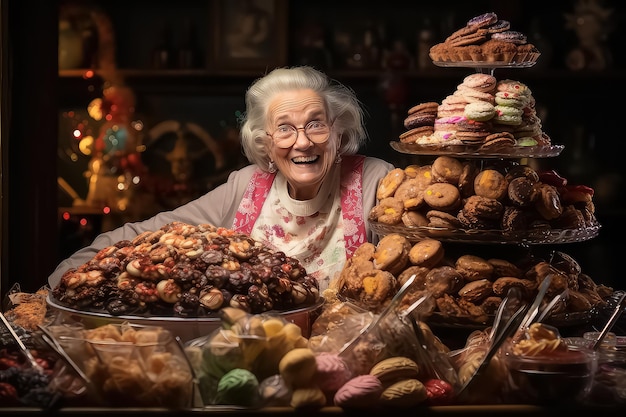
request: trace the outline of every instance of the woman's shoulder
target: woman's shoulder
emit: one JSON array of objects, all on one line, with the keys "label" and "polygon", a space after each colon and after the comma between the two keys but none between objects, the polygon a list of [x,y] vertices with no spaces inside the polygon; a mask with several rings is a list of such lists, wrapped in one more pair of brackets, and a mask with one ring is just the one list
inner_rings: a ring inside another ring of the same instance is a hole
[{"label": "woman's shoulder", "polygon": [[364,159],[364,170],[381,170],[386,172],[391,170],[395,168],[395,166],[389,162],[377,157],[365,156]]}]

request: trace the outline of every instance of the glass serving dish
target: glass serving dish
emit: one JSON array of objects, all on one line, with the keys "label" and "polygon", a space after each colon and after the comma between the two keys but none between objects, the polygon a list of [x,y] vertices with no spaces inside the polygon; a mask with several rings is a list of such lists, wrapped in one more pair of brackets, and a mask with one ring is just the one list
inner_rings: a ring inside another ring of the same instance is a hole
[{"label": "glass serving dish", "polygon": [[[494,318],[493,314],[488,315],[486,322],[478,322],[467,316],[452,316],[443,314],[439,312],[433,312],[428,318],[427,322],[434,327],[468,329],[483,329],[492,325]],[[584,326],[589,323],[597,317],[598,313],[597,309],[590,309],[592,310],[577,312],[570,312],[554,314],[545,319],[545,323],[560,328]]]},{"label": "glass serving dish", "polygon": [[407,154],[424,155],[448,155],[457,157],[472,158],[545,158],[558,156],[564,149],[563,145],[519,147],[510,147],[502,151],[478,151],[476,146],[462,145],[449,145],[431,144],[423,145],[412,143],[405,143],[397,141],[391,141],[390,146],[396,151]]},{"label": "glass serving dish", "polygon": [[536,60],[534,61],[515,62],[493,61],[433,61],[433,64],[440,67],[449,68],[469,68],[486,69],[509,68],[530,68],[536,64]]},{"label": "glass serving dish", "polygon": [[523,244],[546,244],[582,242],[597,236],[601,227],[600,224],[585,228],[571,229],[527,230],[513,232],[500,230],[454,229],[424,226],[408,227],[402,224],[389,225],[375,221],[369,221],[372,230],[380,236],[395,233],[402,235],[413,242],[428,238],[432,238],[443,241],[476,243]]}]

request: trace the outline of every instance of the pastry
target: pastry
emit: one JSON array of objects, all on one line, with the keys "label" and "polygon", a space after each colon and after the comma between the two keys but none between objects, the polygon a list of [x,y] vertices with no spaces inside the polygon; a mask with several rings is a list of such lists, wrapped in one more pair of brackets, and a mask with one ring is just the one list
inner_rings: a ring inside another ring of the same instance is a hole
[{"label": "pastry", "polygon": [[459,184],[459,179],[463,170],[463,164],[456,158],[444,155],[436,158],[431,165],[431,171],[434,182],[447,183],[455,185]]},{"label": "pastry", "polygon": [[463,80],[462,85],[471,88],[475,89],[482,92],[490,93],[495,91],[495,87],[497,83],[496,77],[490,74],[481,73],[477,72],[466,76]]},{"label": "pastry", "polygon": [[462,224],[459,220],[458,217],[450,213],[439,210],[429,210],[426,215],[428,222],[428,226],[435,228],[457,229],[462,228]]},{"label": "pastry", "polygon": [[315,375],[317,370],[317,362],[315,354],[310,348],[295,348],[285,354],[280,360],[278,370],[286,385],[291,388],[304,387],[309,386]]},{"label": "pastry", "polygon": [[426,389],[422,382],[417,379],[412,378],[399,381],[386,388],[381,394],[380,399],[380,405],[388,407],[401,407],[403,408],[415,406],[423,402],[427,399],[427,394]]},{"label": "pastry", "polygon": [[[362,306],[373,312],[380,312],[386,304],[393,296],[397,291],[396,279],[393,273],[389,271],[379,270],[375,269],[363,277],[362,282],[362,289],[358,299]],[[396,273],[400,272],[405,266],[392,270]]]},{"label": "pastry", "polygon": [[404,211],[401,217],[401,220],[404,225],[408,227],[424,227],[429,225],[429,221],[428,217],[419,211],[412,210]]},{"label": "pastry", "polygon": [[404,132],[399,135],[399,141],[402,143],[406,143],[410,144],[419,142],[420,138],[428,138],[433,135],[434,131],[434,125],[425,125],[413,128]]},{"label": "pastry", "polygon": [[220,378],[217,386],[215,404],[229,405],[250,406],[258,405],[260,399],[259,386],[259,382],[254,374],[249,370],[240,368],[236,368],[228,372]]},{"label": "pastry", "polygon": [[492,265],[483,258],[475,255],[466,254],[457,258],[455,265],[456,269],[463,277],[465,281],[470,282],[484,279],[491,280],[493,275],[494,269]]},{"label": "pastry", "polygon": [[502,277],[513,277],[522,278],[523,274],[522,270],[513,263],[507,260],[498,258],[491,258],[486,261],[493,267],[493,277],[497,278]]},{"label": "pastry", "polygon": [[386,197],[379,201],[380,202],[371,209],[368,215],[368,219],[372,221],[377,221],[384,224],[393,225],[401,223],[402,216],[404,209],[404,204],[400,199],[393,197]]},{"label": "pastry", "polygon": [[490,198],[473,195],[466,199],[464,205],[457,215],[458,220],[465,228],[483,230],[494,230],[499,228],[499,224],[502,216],[504,206],[497,200]]},{"label": "pastry", "polygon": [[504,175],[498,171],[493,169],[484,169],[477,174],[474,183],[474,190],[476,195],[490,198],[500,200],[504,198],[508,190],[508,184]]},{"label": "pastry", "polygon": [[378,406],[380,397],[383,391],[383,385],[376,376],[368,374],[364,374],[354,377],[348,381],[338,389],[333,398],[333,402],[336,406],[347,409],[366,409],[374,406]]},{"label": "pastry", "polygon": [[352,377],[352,373],[344,359],[335,353],[327,352],[321,352],[316,354],[316,371],[314,377],[314,383],[322,389],[326,393],[334,393]]},{"label": "pastry", "polygon": [[536,197],[534,207],[544,220],[551,220],[555,219],[561,215],[563,210],[562,204],[556,187],[554,186],[543,183],[537,183],[535,186]]},{"label": "pastry", "polygon": [[411,249],[411,244],[406,237],[396,233],[391,233],[383,237],[376,246],[376,249],[373,255],[374,268],[387,271],[393,274],[396,274],[402,270],[407,264],[409,260],[409,252]]},{"label": "pastry", "polygon": [[424,190],[424,201],[432,208],[437,210],[448,211],[453,210],[458,207],[461,201],[460,193],[456,185],[445,183],[432,183]]},{"label": "pastry", "polygon": [[408,178],[402,182],[394,193],[394,197],[402,201],[404,208],[408,210],[418,208],[424,204],[424,191],[426,187],[420,179],[414,178]]},{"label": "pastry", "polygon": [[478,167],[473,162],[469,161],[465,161],[461,164],[463,165],[461,174],[459,178],[458,188],[462,198],[466,198],[474,194],[474,181],[476,176],[479,171]]},{"label": "pastry", "polygon": [[465,106],[463,115],[469,120],[480,121],[486,121],[492,119],[496,114],[496,110],[493,104],[486,101],[479,101],[471,102]]},{"label": "pastry", "polygon": [[427,275],[425,281],[426,289],[431,292],[433,296],[437,299],[441,297],[445,294],[456,294],[463,284],[463,276],[454,268],[447,265],[432,268]]},{"label": "pastry", "polygon": [[313,385],[311,386],[294,388],[291,397],[290,406],[296,409],[307,409],[323,407],[327,402],[326,394],[317,386]]},{"label": "pastry", "polygon": [[395,192],[398,187],[403,181],[405,176],[405,171],[401,168],[394,168],[385,175],[381,180],[378,186],[377,190],[376,197],[379,201],[392,196]]},{"label": "pastry", "polygon": [[432,268],[439,264],[444,257],[444,249],[442,244],[439,240],[427,238],[415,243],[409,250],[408,257],[412,265],[427,268]]},{"label": "pastry", "polygon": [[493,294],[492,282],[487,279],[478,279],[478,280],[467,282],[458,292],[459,298],[463,298],[471,302],[476,304],[480,303],[485,299]]},{"label": "pastry", "polygon": [[381,360],[376,363],[368,373],[377,377],[385,387],[401,380],[418,377],[420,373],[419,365],[411,358],[400,356],[395,356]]}]

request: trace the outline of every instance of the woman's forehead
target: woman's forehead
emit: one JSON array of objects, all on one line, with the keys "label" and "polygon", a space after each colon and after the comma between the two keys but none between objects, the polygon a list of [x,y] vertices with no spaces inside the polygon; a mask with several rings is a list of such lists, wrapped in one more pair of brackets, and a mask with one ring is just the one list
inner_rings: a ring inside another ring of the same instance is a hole
[{"label": "woman's forehead", "polygon": [[270,101],[268,109],[268,114],[270,118],[274,118],[294,114],[306,114],[316,112],[325,112],[324,102],[321,96],[314,91],[309,89],[302,90],[290,90],[276,94]]}]

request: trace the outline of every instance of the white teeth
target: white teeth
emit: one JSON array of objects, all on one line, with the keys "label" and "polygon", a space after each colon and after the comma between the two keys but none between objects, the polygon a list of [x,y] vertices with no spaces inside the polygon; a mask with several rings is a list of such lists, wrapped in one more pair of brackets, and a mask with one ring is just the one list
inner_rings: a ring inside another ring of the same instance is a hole
[{"label": "white teeth", "polygon": [[297,163],[301,163],[314,162],[316,159],[317,161],[317,156],[312,156],[306,157],[302,156],[304,157],[297,157],[292,159],[292,162]]}]

